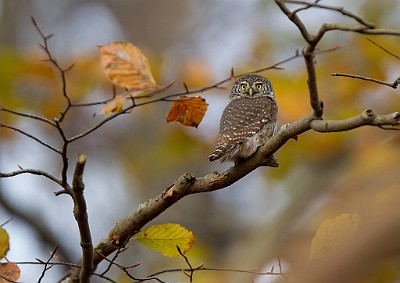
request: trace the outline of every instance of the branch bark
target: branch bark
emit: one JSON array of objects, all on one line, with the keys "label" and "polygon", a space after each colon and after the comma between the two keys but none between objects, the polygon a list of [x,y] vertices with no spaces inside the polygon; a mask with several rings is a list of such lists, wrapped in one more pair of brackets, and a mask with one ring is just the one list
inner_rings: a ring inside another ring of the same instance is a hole
[{"label": "branch bark", "polygon": [[83,175],[86,162],[86,155],[80,154],[77,161],[73,181],[72,195],[74,202],[74,216],[78,224],[81,240],[81,245],[83,254],[81,267],[79,274],[79,283],[86,283],[90,282],[90,278],[92,273],[93,267],[92,263],[93,261],[93,247],[90,229],[89,226],[86,202],[83,194],[84,190]]},{"label": "branch bark", "polygon": [[[156,197],[141,204],[136,211],[116,224],[109,233],[108,237],[100,241],[95,248],[93,262],[94,268],[107,256],[118,249],[125,246],[131,238],[145,225],[158,216],[164,211],[184,197],[193,194],[216,191],[227,187],[239,180],[259,167],[265,165],[273,154],[291,139],[311,129],[320,132],[325,132],[344,131],[368,125],[378,126],[391,125],[400,125],[400,112],[387,115],[376,115],[370,110],[366,110],[359,115],[344,120],[334,121],[324,121],[312,114],[290,124],[282,126],[276,135],[274,136],[256,152],[254,156],[222,173],[214,172],[203,177],[198,178],[188,173],[182,175],[175,182]],[[77,276],[79,270],[75,269],[72,273],[72,278]],[[81,260],[78,264],[83,264]]]}]

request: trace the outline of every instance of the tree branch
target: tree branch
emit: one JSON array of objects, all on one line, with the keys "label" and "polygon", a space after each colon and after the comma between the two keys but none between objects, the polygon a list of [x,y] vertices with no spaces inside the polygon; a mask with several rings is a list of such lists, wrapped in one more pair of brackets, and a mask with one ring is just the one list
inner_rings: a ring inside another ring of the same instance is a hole
[{"label": "tree branch", "polygon": [[25,117],[31,119],[43,122],[48,124],[52,126],[56,126],[56,123],[53,121],[43,117],[31,114],[21,112],[13,110],[8,109],[1,106],[0,107],[0,111],[8,112],[17,116]]},{"label": "tree branch", "polygon": [[21,169],[21,170],[5,173],[0,172],[0,178],[7,178],[12,177],[23,174],[30,174],[42,176],[47,178],[63,187],[62,181],[58,179],[54,176],[46,172],[46,171],[34,169]]},{"label": "tree branch", "polygon": [[311,122],[311,128],[315,131],[323,133],[334,132],[348,131],[365,125],[380,126],[390,125],[391,126],[399,125],[400,117],[400,113],[398,112],[386,115],[375,115],[371,109],[363,111],[360,115],[354,117],[342,120],[315,120]]},{"label": "tree branch", "polygon": [[87,210],[86,202],[83,194],[84,188],[83,177],[84,169],[86,162],[86,157],[84,154],[80,154],[77,161],[74,174],[73,183],[72,194],[74,202],[74,216],[78,224],[80,234],[81,238],[81,244],[83,255],[82,260],[82,264],[80,269],[79,282],[82,283],[86,283],[90,282],[90,277],[92,273],[93,267],[92,263],[93,261],[93,247],[90,229],[89,226]]},{"label": "tree branch", "polygon": [[381,45],[377,43],[371,39],[369,38],[367,38],[368,42],[369,40],[370,42],[378,47],[386,53],[399,60],[400,60],[400,56],[388,50]]},{"label": "tree branch", "polygon": [[42,145],[55,152],[59,154],[61,154],[61,152],[56,148],[44,142],[38,138],[24,131],[14,127],[3,124],[0,123],[0,127],[6,128],[17,132],[25,136],[34,140]]},{"label": "tree branch", "polygon": [[391,88],[396,89],[400,82],[400,77],[395,80],[395,81],[391,83],[379,80],[376,79],[363,76],[350,74],[338,73],[332,73],[331,76],[346,77],[353,78],[362,80],[367,81],[373,82],[391,87]]},{"label": "tree branch", "polygon": [[[367,110],[359,115],[348,119],[336,121],[324,121],[312,114],[290,124],[282,126],[280,130],[264,145],[253,156],[222,173],[215,172],[199,178],[187,173],[178,178],[175,182],[156,197],[141,204],[136,211],[124,219],[118,222],[110,232],[108,237],[102,240],[95,248],[95,252],[93,260],[94,268],[107,256],[116,250],[126,245],[130,238],[142,229],[143,226],[158,216],[168,208],[186,196],[193,194],[216,191],[227,187],[239,180],[257,168],[266,164],[271,156],[288,141],[306,131],[312,129],[319,132],[329,132],[344,131],[368,125],[378,126],[389,125],[400,125],[400,113],[397,112],[389,115],[377,115],[373,114],[372,110]],[[71,274],[76,274],[76,270]]]},{"label": "tree branch", "polygon": [[46,54],[47,55],[47,59],[46,61],[50,62],[56,69],[59,73],[61,78],[62,86],[62,93],[67,102],[67,104],[64,110],[60,112],[60,116],[57,120],[60,122],[62,122],[70,108],[71,108],[72,104],[70,97],[68,96],[67,89],[66,77],[65,76],[66,72],[70,70],[73,66],[73,64],[66,68],[65,69],[60,66],[57,61],[52,55],[48,46],[48,41],[53,35],[54,34],[45,35],[40,28],[37,23],[33,16],[32,18],[31,16],[31,20],[34,26],[42,38],[43,40],[43,44],[39,44],[39,45]]}]

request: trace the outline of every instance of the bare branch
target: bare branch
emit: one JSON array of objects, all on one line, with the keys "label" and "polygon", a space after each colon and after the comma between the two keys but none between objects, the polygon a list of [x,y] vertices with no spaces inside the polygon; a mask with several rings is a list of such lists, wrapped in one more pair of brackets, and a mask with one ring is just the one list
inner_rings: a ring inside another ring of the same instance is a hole
[{"label": "bare branch", "polygon": [[[155,198],[149,200],[145,203],[140,205],[137,211],[117,223],[115,227],[110,231],[108,238],[104,239],[96,246],[94,258],[93,262],[95,266],[119,247],[123,247],[129,240],[134,235],[146,224],[182,198],[188,195],[219,190],[227,187],[245,176],[258,167],[265,165],[266,161],[281,147],[292,138],[302,133],[311,129],[322,132],[344,131],[367,125],[400,125],[400,115],[398,112],[387,115],[376,115],[370,110],[366,110],[362,114],[345,120],[337,121],[324,121],[314,115],[307,116],[293,123],[283,126],[276,135],[271,138],[268,142],[259,149],[254,156],[222,173],[215,172],[200,178],[197,178],[190,174],[184,174],[162,193]],[[97,256],[101,254],[104,256]]]},{"label": "bare branch", "polygon": [[189,282],[191,283],[193,282],[193,278],[194,270],[187,257],[184,255],[179,247],[180,246],[176,246],[177,249],[179,253],[184,259],[186,263],[189,267],[189,274],[185,273],[189,278]]},{"label": "bare branch", "polygon": [[315,50],[314,46],[308,45],[303,52],[305,62],[306,66],[308,79],[307,78],[307,83],[309,91],[310,102],[311,106],[314,111],[315,115],[318,117],[322,117],[323,113],[323,104],[321,100],[320,102],[318,91],[316,74],[315,65],[315,57],[314,50]]},{"label": "bare branch", "polygon": [[372,40],[373,39],[367,38],[368,42],[369,41],[380,48],[381,49],[388,54],[399,60],[400,60],[400,56],[392,52],[391,52],[385,48],[381,45]]},{"label": "bare branch", "polygon": [[304,39],[310,44],[314,41],[314,37],[309,33],[306,27],[297,15],[297,14],[292,12],[284,3],[286,1],[280,0],[275,0],[275,2],[279,7],[282,11],[288,18],[290,20],[297,26]]},{"label": "bare branch", "polygon": [[84,189],[83,176],[84,169],[86,162],[86,155],[80,154],[77,161],[73,181],[73,194],[72,194],[74,202],[74,216],[78,224],[81,240],[81,245],[83,254],[82,261],[82,266],[80,271],[79,280],[80,283],[89,283],[92,272],[93,266],[92,264],[93,260],[93,247],[89,225],[87,212],[86,201],[83,193]]},{"label": "bare branch", "polygon": [[66,115],[72,105],[72,103],[70,97],[68,96],[67,89],[66,77],[65,76],[66,72],[70,70],[73,66],[73,64],[66,68],[65,69],[60,66],[50,51],[48,44],[48,40],[53,36],[52,34],[48,35],[45,35],[39,26],[34,18],[35,17],[31,17],[32,22],[34,26],[42,38],[43,40],[43,44],[40,44],[41,49],[46,53],[47,57],[47,61],[51,63],[59,73],[61,78],[62,86],[62,93],[67,102],[67,104],[64,110],[60,112],[60,115],[58,119],[59,122],[62,122]]},{"label": "bare branch", "polygon": [[387,115],[375,115],[371,109],[367,109],[359,115],[354,117],[342,120],[315,120],[311,122],[311,128],[316,131],[321,133],[336,132],[347,131],[363,126],[367,125],[380,126],[388,125],[393,126],[399,125],[400,120],[400,116],[399,112]]},{"label": "bare branch", "polygon": [[52,146],[44,142],[38,138],[24,131],[14,127],[2,124],[0,124],[0,127],[7,128],[11,130],[15,131],[32,139],[44,146],[55,152],[59,154],[62,152]]},{"label": "bare branch", "polygon": [[[86,136],[98,129],[105,124],[112,120],[113,120],[123,114],[127,113],[135,107],[137,107],[162,101],[171,101],[168,99],[184,95],[192,95],[220,88],[220,86],[232,79],[231,76],[227,78],[212,85],[202,88],[194,90],[189,91],[186,87],[184,92],[175,93],[159,98],[142,102],[137,102],[125,108],[119,113],[115,113],[107,117],[96,125],[91,128],[68,139],[68,142],[73,142]],[[297,50],[294,56],[292,56],[270,66],[257,70],[251,73],[259,73],[268,70],[273,69],[277,69],[278,66],[293,60],[301,56]],[[152,92],[144,97],[152,96],[154,94]],[[243,75],[243,74],[235,76],[235,78]],[[134,98],[140,98],[139,96]]]},{"label": "bare branch", "polygon": [[394,82],[390,83],[372,78],[367,77],[363,76],[350,74],[338,73],[333,73],[330,75],[335,76],[342,77],[346,77],[358,79],[366,81],[374,82],[380,84],[388,86],[392,88],[396,89],[398,85],[400,82],[400,77],[395,80]]},{"label": "bare branch", "polygon": [[[317,8],[329,10],[338,12],[345,16],[352,18],[361,24],[370,28],[374,28],[374,24],[369,22],[358,16],[349,11],[346,10],[342,7],[325,5],[319,4],[317,0],[311,3],[310,2],[293,0],[284,0],[285,4],[286,3],[302,5],[306,6],[300,9],[302,10],[304,10],[312,7]],[[299,9],[296,11],[300,11],[301,10]]]},{"label": "bare branch", "polygon": [[228,268],[220,268],[206,267],[202,264],[198,266],[191,269],[183,269],[179,268],[171,269],[166,269],[152,274],[147,277],[151,277],[159,275],[166,273],[177,272],[190,272],[192,269],[194,272],[201,271],[211,271],[228,272],[247,273],[253,275],[259,275],[264,276],[262,275],[275,276],[281,276],[286,277],[285,273],[279,272],[272,272],[274,271],[262,272],[256,270],[258,269],[251,270],[247,270]]},{"label": "bare branch", "polygon": [[53,126],[56,126],[56,123],[53,121],[43,117],[31,114],[20,112],[13,110],[8,109],[0,106],[0,111],[8,112],[9,113],[19,116],[24,117],[35,120],[43,122],[49,124]]},{"label": "bare branch", "polygon": [[62,181],[58,179],[54,176],[46,172],[46,171],[34,169],[21,169],[21,170],[5,173],[0,172],[0,178],[7,178],[12,177],[23,174],[30,174],[42,176],[47,178],[58,184],[62,187],[63,187]]},{"label": "bare branch", "polygon": [[52,260],[56,253],[58,248],[58,245],[56,245],[56,246],[51,254],[51,255],[47,261],[45,262],[44,263],[43,270],[41,275],[39,279],[38,278],[38,283],[40,283],[44,277],[47,270],[48,270],[54,265],[50,264],[50,261]]},{"label": "bare branch", "polygon": [[[248,174],[258,167],[264,165],[277,150],[287,142],[290,138],[298,135],[310,129],[309,123],[316,118],[313,116],[308,116],[287,126],[282,129],[265,144],[254,156],[222,173],[215,172],[200,178],[197,178],[189,174],[184,174],[174,182],[174,184],[164,190],[161,194],[145,203],[140,205],[138,210],[117,223],[115,227],[110,232],[108,238],[102,240],[96,247],[93,262],[95,268],[105,257],[109,255],[117,249],[124,246],[134,234],[135,234],[146,224],[182,198],[188,195],[219,190],[227,187]],[[76,278],[78,273],[75,269],[72,278]]]}]

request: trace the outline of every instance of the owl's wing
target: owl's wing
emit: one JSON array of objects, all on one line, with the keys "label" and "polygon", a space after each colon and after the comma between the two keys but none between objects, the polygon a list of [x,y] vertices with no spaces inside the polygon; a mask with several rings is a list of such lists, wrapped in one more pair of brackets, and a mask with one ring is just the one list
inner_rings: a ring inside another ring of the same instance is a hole
[{"label": "owl's wing", "polygon": [[222,115],[220,123],[220,131],[217,143],[217,147],[212,154],[208,157],[209,161],[213,161],[222,158],[231,152],[237,144],[245,142],[250,137],[256,134],[266,124],[271,124],[271,130],[264,134],[268,137],[273,136],[277,118],[277,106],[276,101],[271,97],[265,96],[254,98],[241,98],[232,100],[225,109]]}]

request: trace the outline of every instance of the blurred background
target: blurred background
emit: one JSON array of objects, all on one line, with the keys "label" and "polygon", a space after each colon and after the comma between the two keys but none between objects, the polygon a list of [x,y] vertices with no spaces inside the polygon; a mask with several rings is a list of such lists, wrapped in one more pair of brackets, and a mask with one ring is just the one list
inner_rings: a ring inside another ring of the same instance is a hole
[{"label": "blurred background", "polygon": [[[208,86],[228,77],[233,66],[236,74],[257,70],[292,56],[306,45],[297,30],[272,1],[252,0],[245,1],[125,0],[116,1],[4,0],[0,2],[0,105],[7,108],[43,116],[52,120],[65,107],[59,75],[47,64],[40,61],[46,58],[37,44],[42,42],[30,19],[33,15],[45,34],[54,34],[50,41],[50,50],[62,66],[76,65],[67,74],[67,93],[75,103],[101,101],[112,96],[112,87],[101,68],[96,47],[118,40],[129,41],[140,47],[149,61],[156,81],[162,85],[176,79],[174,87],[169,92],[183,91],[183,80],[190,89]],[[364,127],[350,132],[323,134],[310,131],[287,143],[276,155],[279,159],[280,168],[259,168],[232,186],[221,191],[187,197],[167,210],[151,223],[178,223],[193,231],[197,241],[188,256],[193,266],[203,263],[208,267],[222,267],[236,269],[278,270],[276,256],[281,258],[284,271],[300,271],[306,266],[312,238],[322,221],[340,214],[357,212],[365,219],[384,209],[388,200],[399,199],[399,171],[400,137],[398,132],[369,127]],[[70,181],[77,154],[86,153],[88,160],[84,177],[90,225],[94,244],[105,237],[117,221],[136,209],[139,204],[159,194],[186,171],[198,176],[228,169],[232,164],[208,163],[207,157],[216,144],[219,117],[228,101],[227,90],[215,90],[201,94],[210,103],[205,118],[197,129],[164,121],[170,104],[163,102],[135,108],[130,114],[121,116],[69,147]],[[29,175],[0,179],[0,224],[14,218],[4,227],[10,235],[11,248],[6,257],[13,262],[46,260],[56,244],[60,244],[58,256],[63,261],[76,262],[81,256],[78,230],[73,215],[71,198],[53,194],[61,188],[43,178]],[[377,84],[347,78],[331,77],[332,72],[357,74],[392,82],[400,75],[400,62],[368,41],[367,36],[341,32],[329,32],[320,44],[319,49],[328,49],[343,45],[339,50],[318,56],[317,73],[320,95],[325,103],[325,119],[345,119],[371,107],[377,114],[388,114],[400,110],[399,91]],[[0,172],[9,172],[23,168],[36,168],[60,176],[61,161],[60,157],[34,141],[13,131],[0,128]],[[262,73],[273,82],[279,107],[279,125],[290,123],[310,113],[304,64],[300,58],[283,65],[284,69]],[[382,28],[399,28],[400,2],[393,0],[382,1],[364,0],[360,1],[322,1],[326,4],[344,7]],[[128,248],[117,261],[124,265],[143,263],[132,272],[137,278],[168,268],[186,267],[183,258],[166,258],[131,241]],[[61,145],[61,139],[53,128],[39,122],[0,112],[0,122],[24,130],[57,147]],[[100,106],[73,108],[63,125],[68,136],[73,136],[100,122],[104,116],[92,117]],[[358,282],[400,282],[399,254],[395,253],[367,272]],[[279,282],[282,277],[256,276],[233,272],[202,271],[195,274],[195,282]],[[310,29],[315,32],[323,22],[352,24],[352,20],[325,10],[312,9],[299,14]],[[20,265],[22,271],[21,282],[37,282],[44,267],[40,265]],[[400,56],[400,38],[386,36],[370,38]],[[68,270],[53,266],[42,282],[55,282]],[[179,273],[171,273],[163,277],[167,282],[188,282],[187,278]],[[119,282],[130,282],[123,273],[113,268],[108,276]],[[103,271],[106,265],[102,264],[97,271]],[[95,277],[92,282],[105,282]]]}]

